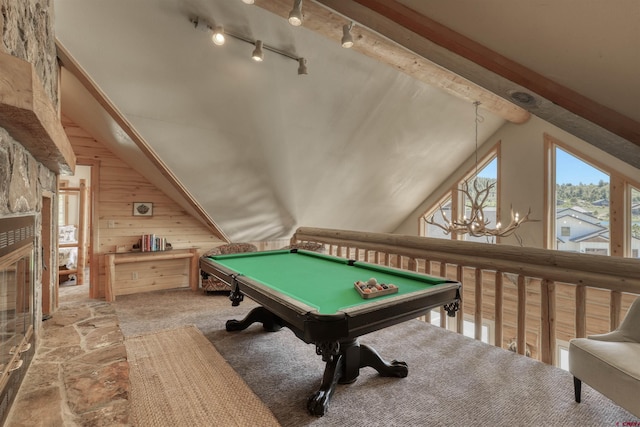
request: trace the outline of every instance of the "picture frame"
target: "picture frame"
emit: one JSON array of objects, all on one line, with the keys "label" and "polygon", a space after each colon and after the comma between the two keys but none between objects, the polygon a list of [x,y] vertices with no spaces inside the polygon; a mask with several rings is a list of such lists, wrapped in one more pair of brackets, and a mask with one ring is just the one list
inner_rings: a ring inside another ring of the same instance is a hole
[{"label": "picture frame", "polygon": [[149,202],[134,202],[133,205],[133,216],[142,216],[149,217],[153,216],[153,203]]}]

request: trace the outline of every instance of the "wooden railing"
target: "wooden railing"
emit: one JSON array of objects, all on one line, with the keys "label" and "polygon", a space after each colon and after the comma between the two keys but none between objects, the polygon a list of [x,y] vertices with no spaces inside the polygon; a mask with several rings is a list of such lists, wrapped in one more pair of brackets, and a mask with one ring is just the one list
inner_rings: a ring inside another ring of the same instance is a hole
[{"label": "wooden railing", "polygon": [[[573,253],[551,250],[440,239],[403,235],[302,227],[292,236],[291,243],[311,242],[324,244],[329,254],[437,275],[460,281],[463,285],[463,307],[456,317],[456,330],[462,332],[465,311],[472,312],[476,339],[480,339],[484,320],[489,317],[495,324],[493,345],[505,347],[505,330],[515,325],[515,340],[517,353],[528,354],[527,335],[538,334],[535,357],[548,364],[554,364],[558,321],[562,319],[564,339],[583,337],[590,333],[602,333],[617,327],[626,308],[640,293],[640,259],[625,258]],[[441,312],[441,326],[446,326],[446,316]],[[595,313],[589,316],[587,312],[588,302]],[[573,331],[566,331],[567,325],[572,323]],[[539,319],[539,325],[526,325]],[[564,305],[557,306],[557,299],[564,301]],[[593,323],[588,329],[588,319]],[[493,300],[486,298],[493,293]],[[574,307],[566,307],[575,301]]]}]

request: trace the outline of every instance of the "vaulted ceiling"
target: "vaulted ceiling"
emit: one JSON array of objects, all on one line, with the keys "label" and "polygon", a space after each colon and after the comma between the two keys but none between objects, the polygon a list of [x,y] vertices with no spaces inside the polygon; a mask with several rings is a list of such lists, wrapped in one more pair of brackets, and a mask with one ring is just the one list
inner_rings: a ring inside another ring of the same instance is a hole
[{"label": "vaulted ceiling", "polygon": [[[305,19],[301,27],[290,26],[286,19],[293,0],[257,0],[254,6],[238,0],[55,0],[55,28],[62,65],[62,112],[81,125],[183,205],[219,227],[232,241],[283,238],[299,225],[390,232],[474,151],[474,102],[478,100],[484,120],[478,131],[481,143],[507,122],[525,123],[530,112],[640,168],[640,3],[635,0],[618,0],[613,8],[608,0],[562,1],[459,0],[446,2],[433,0],[304,0],[302,7]],[[213,46],[207,33],[195,28],[194,17],[251,41],[259,40],[294,57],[307,59],[308,75],[297,75],[298,62],[268,50],[261,64],[249,59],[254,45],[230,36],[224,46]],[[343,24],[353,21],[354,48],[344,50],[339,44]]]}]

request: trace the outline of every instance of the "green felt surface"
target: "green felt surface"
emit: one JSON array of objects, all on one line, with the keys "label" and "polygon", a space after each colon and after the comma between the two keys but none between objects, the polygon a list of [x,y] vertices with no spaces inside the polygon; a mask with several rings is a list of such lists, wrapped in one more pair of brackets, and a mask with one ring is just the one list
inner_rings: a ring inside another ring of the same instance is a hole
[{"label": "green felt surface", "polygon": [[[315,308],[320,314],[332,314],[348,308],[399,295],[420,291],[428,287],[445,282],[444,279],[422,275],[410,272],[398,271],[381,266],[356,262],[354,266],[348,265],[347,260],[326,255],[301,251],[294,253],[285,250],[213,256],[209,258],[234,271]],[[353,286],[354,282],[358,280],[365,281],[373,277],[380,283],[393,283],[399,287],[398,293],[364,300]]]}]

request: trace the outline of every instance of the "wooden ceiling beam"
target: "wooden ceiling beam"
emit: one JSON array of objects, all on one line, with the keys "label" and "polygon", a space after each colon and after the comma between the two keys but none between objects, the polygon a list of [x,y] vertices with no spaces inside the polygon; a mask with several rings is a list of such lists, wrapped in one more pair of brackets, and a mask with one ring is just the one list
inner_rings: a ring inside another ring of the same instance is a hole
[{"label": "wooden ceiling beam", "polygon": [[[380,23],[384,35],[407,47],[422,56],[444,66],[444,62],[437,57],[443,49],[456,55],[459,59],[446,58],[448,65],[453,63],[452,71],[465,70],[465,64],[456,69],[456,65],[464,61],[472,63],[500,78],[529,90],[533,94],[543,98],[546,104],[553,104],[602,128],[640,147],[640,123],[551,80],[540,74],[470,39],[394,0],[315,0],[320,3],[336,8],[342,13],[357,14],[373,22]],[[470,76],[468,66],[466,76],[477,83],[480,79],[476,68],[476,76]],[[560,127],[571,128],[571,122],[566,126],[559,122]]]},{"label": "wooden ceiling beam", "polygon": [[[355,25],[351,32],[353,37],[356,42],[351,49],[356,51],[380,62],[385,63],[406,74],[418,80],[439,88],[455,96],[470,102],[480,102],[482,108],[512,123],[525,123],[531,115],[528,111],[464,78],[435,64],[429,60],[418,55],[397,43],[363,26]],[[352,21],[343,15],[315,2],[308,1],[303,4],[304,27],[337,43],[341,42],[343,25],[348,24]],[[256,0],[255,5],[271,12],[286,19],[294,3],[290,0]],[[322,0],[318,3],[327,3]],[[348,3],[343,0],[338,1]]]}]

